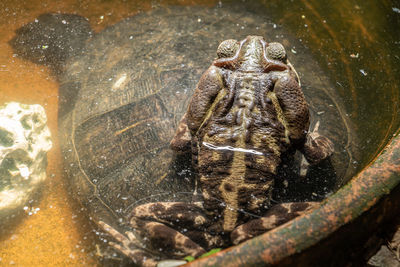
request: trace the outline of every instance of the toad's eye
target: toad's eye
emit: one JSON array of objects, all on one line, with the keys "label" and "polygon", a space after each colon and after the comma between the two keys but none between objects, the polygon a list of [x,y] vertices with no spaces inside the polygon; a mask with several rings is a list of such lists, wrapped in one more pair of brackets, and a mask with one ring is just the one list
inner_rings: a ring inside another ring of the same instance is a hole
[{"label": "toad's eye", "polygon": [[271,42],[273,43],[269,43],[268,48],[267,46],[266,51],[267,57],[272,59],[277,60],[284,62],[286,62],[287,57],[285,49],[282,44],[281,44],[277,42]]},{"label": "toad's eye", "polygon": [[239,43],[238,41],[233,39],[229,39],[224,41],[218,46],[217,53],[218,58],[227,58],[232,57],[235,55],[239,48]]}]

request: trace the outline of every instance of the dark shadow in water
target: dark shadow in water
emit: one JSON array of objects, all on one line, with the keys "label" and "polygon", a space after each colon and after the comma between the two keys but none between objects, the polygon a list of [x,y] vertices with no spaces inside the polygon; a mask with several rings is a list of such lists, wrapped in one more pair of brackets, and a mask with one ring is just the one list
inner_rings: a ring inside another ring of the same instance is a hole
[{"label": "dark shadow in water", "polygon": [[275,188],[273,196],[273,200],[279,203],[303,201],[321,201],[336,190],[337,178],[336,172],[332,164],[330,158],[316,165],[312,166],[313,165],[308,166],[307,174],[304,176],[299,175],[300,167],[299,160],[300,156],[292,159],[288,159],[280,166],[275,183]]},{"label": "dark shadow in water", "polygon": [[[41,15],[34,21],[27,24],[18,29],[14,38],[8,42],[18,56],[38,64],[49,67],[53,75],[58,79],[64,71],[67,60],[77,56],[82,56],[85,52],[84,46],[86,42],[92,35],[92,31],[89,23],[87,19],[78,15],[49,13]],[[66,90],[59,90],[59,111],[58,115],[60,120],[73,109],[78,94],[81,88],[81,81],[59,81]]]}]

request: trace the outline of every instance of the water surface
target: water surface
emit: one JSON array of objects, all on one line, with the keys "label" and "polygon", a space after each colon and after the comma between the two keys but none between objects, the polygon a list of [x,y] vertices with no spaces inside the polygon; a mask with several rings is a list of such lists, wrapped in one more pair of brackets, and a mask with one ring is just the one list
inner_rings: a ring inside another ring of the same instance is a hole
[{"label": "water surface", "polygon": [[[354,149],[360,152],[350,167],[356,172],[375,158],[399,126],[400,28],[400,4],[389,1],[342,1],[338,2],[324,1],[304,1],[289,2],[275,1],[261,1],[272,21],[282,26],[300,41],[309,51],[330,80],[343,103],[343,114],[349,117],[358,140]],[[58,144],[57,135],[58,83],[45,66],[39,66],[14,56],[13,52],[7,42],[13,37],[15,29],[45,12],[65,12],[78,14],[87,17],[94,30],[98,32],[104,28],[139,12],[148,10],[158,5],[157,1],[150,2],[144,1],[35,1],[1,1],[0,6],[0,103],[15,101],[31,104],[40,104],[45,107],[54,143],[53,149],[48,153],[49,164],[47,169],[48,179],[44,186],[41,201],[34,201],[29,206],[29,211],[37,211],[25,216],[0,237],[0,265],[14,264],[18,266],[59,265],[87,266],[96,264],[95,256],[97,252],[95,235],[79,205],[69,194],[61,163],[62,156]],[[166,4],[215,6],[215,1],[162,1]],[[243,0],[243,5],[249,10],[260,13],[260,3],[254,6]],[[297,53],[296,47],[290,47],[291,53]]]}]

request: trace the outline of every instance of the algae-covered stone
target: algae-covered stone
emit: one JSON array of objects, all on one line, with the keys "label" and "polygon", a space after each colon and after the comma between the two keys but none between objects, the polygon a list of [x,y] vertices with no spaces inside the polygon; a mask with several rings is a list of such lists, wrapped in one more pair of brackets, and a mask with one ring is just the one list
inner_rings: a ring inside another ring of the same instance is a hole
[{"label": "algae-covered stone", "polygon": [[27,105],[11,102],[0,108],[0,222],[12,214],[22,209],[25,204],[29,201],[39,186],[46,179],[47,152],[52,146],[49,130],[47,126],[47,118],[43,107],[39,105]]}]

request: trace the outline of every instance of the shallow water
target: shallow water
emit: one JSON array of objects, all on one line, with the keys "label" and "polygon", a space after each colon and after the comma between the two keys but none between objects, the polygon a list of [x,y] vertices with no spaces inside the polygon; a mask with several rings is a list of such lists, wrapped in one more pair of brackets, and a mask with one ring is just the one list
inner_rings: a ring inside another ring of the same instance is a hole
[{"label": "shallow water", "polygon": [[[0,48],[2,52],[0,56],[0,103],[15,101],[30,104],[40,104],[45,108],[48,118],[48,124],[53,137],[53,147],[48,154],[47,180],[43,188],[43,194],[41,200],[30,204],[30,210],[40,209],[32,215],[27,214],[0,238],[0,265],[33,266],[57,266],[61,265],[76,266],[92,266],[97,265],[93,255],[97,253],[92,232],[84,214],[79,213],[80,207],[70,196],[62,173],[61,157],[57,135],[58,84],[47,68],[13,56],[13,51],[7,42],[12,38],[16,29],[43,13],[54,12],[78,13],[89,18],[92,27],[97,31],[124,18],[135,14],[140,10],[150,9],[151,5],[146,1],[128,2],[117,1],[0,1]],[[189,1],[182,4],[193,4]]]},{"label": "shallow water", "polygon": [[[53,136],[53,148],[48,154],[47,182],[44,186],[41,200],[32,202],[29,208],[37,211],[31,215],[27,214],[0,238],[0,265],[34,266],[53,265],[96,265],[96,239],[85,215],[76,201],[69,195],[66,181],[62,171],[61,162],[62,157],[57,136],[58,83],[46,67],[39,66],[14,56],[13,52],[7,42],[13,37],[15,29],[45,12],[61,12],[74,13],[87,17],[94,30],[98,31],[140,11],[152,9],[152,5],[145,1],[1,1],[0,7],[0,104],[10,101],[40,104],[45,107],[51,132]],[[352,166],[354,172],[366,165],[376,156],[399,126],[399,91],[400,19],[399,6],[388,1],[380,1],[379,5],[373,1],[358,3],[347,1],[326,4],[322,1],[296,1],[284,7],[280,1],[264,1],[272,21],[281,25],[299,39],[310,51],[330,80],[343,103],[344,115],[350,117],[358,138],[356,151],[361,151]],[[174,4],[190,5],[199,3],[195,1],[169,1]],[[211,1],[203,6],[211,6],[217,3]],[[247,9],[252,10],[252,6],[244,2]],[[296,47],[290,48],[296,52]]]}]

